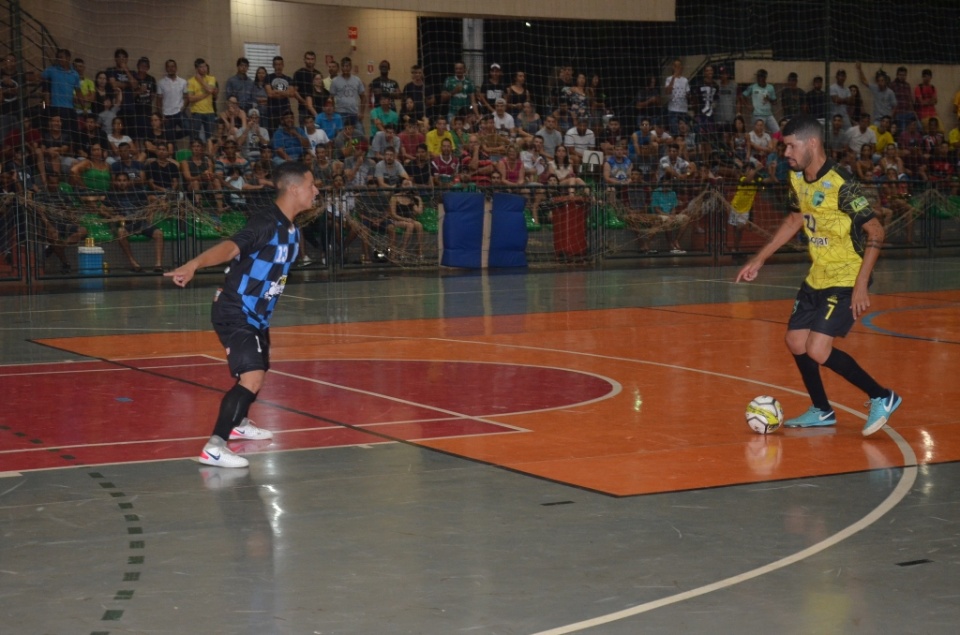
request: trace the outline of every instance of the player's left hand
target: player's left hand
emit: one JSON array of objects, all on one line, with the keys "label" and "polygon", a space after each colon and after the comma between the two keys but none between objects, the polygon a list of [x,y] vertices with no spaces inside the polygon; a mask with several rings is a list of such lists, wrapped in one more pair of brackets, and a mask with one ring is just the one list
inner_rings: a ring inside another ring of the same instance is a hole
[{"label": "player's left hand", "polygon": [[852,300],[851,307],[854,319],[859,319],[860,316],[867,312],[870,307],[869,293],[865,290],[854,287],[852,295]]}]

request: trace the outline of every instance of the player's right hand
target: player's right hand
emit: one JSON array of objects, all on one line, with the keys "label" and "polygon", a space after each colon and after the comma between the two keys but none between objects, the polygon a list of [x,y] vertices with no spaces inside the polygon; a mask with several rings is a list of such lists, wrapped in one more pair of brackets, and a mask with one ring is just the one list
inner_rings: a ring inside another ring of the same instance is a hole
[{"label": "player's right hand", "polygon": [[738,273],[736,280],[737,284],[742,281],[750,282],[756,279],[762,265],[751,261],[744,265]]},{"label": "player's right hand", "polygon": [[163,273],[164,277],[172,278],[174,284],[182,288],[192,279],[195,272],[195,270],[186,265],[184,265],[174,270]]}]

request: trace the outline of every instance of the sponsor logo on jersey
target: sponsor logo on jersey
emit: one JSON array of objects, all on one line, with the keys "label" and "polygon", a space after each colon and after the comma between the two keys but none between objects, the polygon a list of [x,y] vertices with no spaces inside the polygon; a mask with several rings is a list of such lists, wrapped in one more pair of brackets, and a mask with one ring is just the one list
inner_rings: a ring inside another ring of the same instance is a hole
[{"label": "sponsor logo on jersey", "polygon": [[810,243],[815,246],[820,247],[826,247],[829,243],[829,239],[826,237],[810,237]]},{"label": "sponsor logo on jersey", "polygon": [[281,295],[284,290],[287,276],[282,276],[278,282],[271,282],[270,287],[264,295],[264,299],[270,300]]},{"label": "sponsor logo on jersey", "polygon": [[865,209],[869,206],[869,203],[865,197],[860,196],[851,203],[851,207],[854,212],[858,213]]},{"label": "sponsor logo on jersey", "polygon": [[825,195],[822,191],[818,191],[814,193],[813,200],[813,206],[819,206],[825,199]]}]

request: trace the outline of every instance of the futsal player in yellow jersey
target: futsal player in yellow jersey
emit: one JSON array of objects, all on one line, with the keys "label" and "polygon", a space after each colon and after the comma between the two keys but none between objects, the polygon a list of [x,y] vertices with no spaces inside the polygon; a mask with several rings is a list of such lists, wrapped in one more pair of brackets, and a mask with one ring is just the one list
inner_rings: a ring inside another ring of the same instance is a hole
[{"label": "futsal player in yellow jersey", "polygon": [[792,119],[783,130],[787,158],[792,169],[791,182],[794,208],[768,243],[738,273],[736,282],[755,280],[766,259],[802,229],[807,235],[812,266],[797,296],[785,338],[813,404],[805,414],[784,422],[787,427],[819,427],[836,425],[836,416],[827,398],[820,372],[822,364],[868,394],[871,410],[861,433],[865,436],[875,433],[885,425],[902,400],[894,391],[881,386],[848,354],[834,347],[834,338],[846,336],[856,320],[870,307],[868,287],[884,238],[884,230],[852,176],[827,158],[823,145],[823,130],[817,119],[804,115]]}]

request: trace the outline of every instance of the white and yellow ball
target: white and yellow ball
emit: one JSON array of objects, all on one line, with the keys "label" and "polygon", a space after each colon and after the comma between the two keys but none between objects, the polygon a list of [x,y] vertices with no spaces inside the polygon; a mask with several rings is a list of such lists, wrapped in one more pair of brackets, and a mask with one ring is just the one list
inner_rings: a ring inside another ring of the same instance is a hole
[{"label": "white and yellow ball", "polygon": [[758,396],[749,403],[745,411],[746,420],[750,428],[755,432],[759,434],[769,434],[777,430],[783,424],[783,411],[780,403],[776,398],[769,396]]}]

